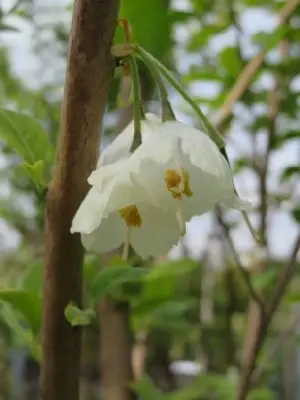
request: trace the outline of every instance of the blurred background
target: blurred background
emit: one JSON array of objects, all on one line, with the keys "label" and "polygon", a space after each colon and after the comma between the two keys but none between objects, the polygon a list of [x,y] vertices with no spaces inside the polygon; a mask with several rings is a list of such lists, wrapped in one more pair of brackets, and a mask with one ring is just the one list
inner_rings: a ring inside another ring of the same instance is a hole
[{"label": "blurred background", "polygon": [[[249,271],[256,289],[265,299],[270,296],[290,255],[300,222],[300,113],[300,6],[296,7],[290,18],[283,21],[281,10],[290,1],[264,0],[123,0],[120,15],[131,22],[135,40],[166,65],[195,99],[212,122],[217,121],[224,102],[245,66],[264,49],[267,53],[245,90],[219,126],[220,132],[225,136],[238,190],[241,196],[253,202],[252,222],[263,238],[263,244],[257,247],[238,212],[217,212],[194,218],[188,225],[187,234],[178,246],[154,262],[154,267],[162,270],[154,278],[140,285],[130,295],[131,320],[136,336],[133,356],[137,369],[142,368],[161,391],[168,391],[183,388],[178,400],[198,400],[233,399],[239,372],[248,361],[252,341],[256,334],[257,306],[250,298],[227,238],[232,237],[241,265]],[[31,114],[41,121],[54,144],[57,136],[66,65],[67,46],[73,2],[66,0],[0,0],[0,106]],[[19,157],[0,140],[0,287],[25,287],[40,292],[43,246],[44,196],[21,171]],[[300,320],[300,263],[291,285],[285,294],[260,357],[255,377],[256,388],[248,399],[300,400],[300,349],[298,343]],[[0,302],[0,399],[38,399],[38,364],[30,354],[26,328],[8,305]],[[124,128],[132,117],[131,107],[126,101],[129,92],[127,79],[117,70],[112,85],[104,125],[103,147]],[[82,374],[82,400],[100,399],[99,328],[96,322],[86,328]],[[140,66],[143,98],[149,111],[160,113],[158,94],[146,70]],[[172,104],[178,120],[198,126],[198,122],[189,106],[170,88]],[[87,271],[95,261],[89,257],[86,264]]]}]

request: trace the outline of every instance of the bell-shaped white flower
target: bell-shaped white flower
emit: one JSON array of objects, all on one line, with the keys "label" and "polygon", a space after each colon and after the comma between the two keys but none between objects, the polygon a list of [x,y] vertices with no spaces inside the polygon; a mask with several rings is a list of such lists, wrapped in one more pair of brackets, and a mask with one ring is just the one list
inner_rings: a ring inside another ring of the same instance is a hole
[{"label": "bell-shaped white flower", "polygon": [[[128,158],[130,155],[130,149],[133,141],[134,133],[134,121],[131,121],[123,131],[102,151],[99,159],[98,166],[111,164],[116,162],[119,160]],[[146,119],[141,119],[141,128],[142,142],[143,142],[156,131],[158,126],[161,125],[161,121],[156,115],[149,113],[145,115]]]},{"label": "bell-shaped white flower", "polygon": [[71,233],[80,232],[84,247],[89,251],[103,253],[119,247],[123,243],[128,240],[134,249],[141,257],[158,256],[169,251],[171,247],[177,243],[179,236],[179,230],[175,215],[162,208],[157,207],[149,202],[144,188],[131,178],[131,164],[129,160],[122,160],[117,163],[101,167],[92,173],[88,181],[94,185],[90,190],[78,210],[72,222]]},{"label": "bell-shaped white flower", "polygon": [[185,221],[196,215],[200,215],[209,211],[217,204],[222,204],[229,208],[240,210],[250,209],[251,204],[238,198],[234,193],[233,178],[229,165],[215,144],[207,135],[200,131],[176,121],[167,121],[157,127],[156,131],[135,151],[131,157],[134,178],[137,184],[144,187],[150,201],[154,204],[176,214],[183,234],[185,229]]}]

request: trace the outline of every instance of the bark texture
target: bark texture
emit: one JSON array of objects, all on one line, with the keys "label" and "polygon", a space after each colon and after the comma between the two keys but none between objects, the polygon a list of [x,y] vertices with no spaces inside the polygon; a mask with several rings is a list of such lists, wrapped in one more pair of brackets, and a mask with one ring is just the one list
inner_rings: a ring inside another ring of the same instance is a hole
[{"label": "bark texture", "polygon": [[87,178],[96,163],[98,152],[100,135],[99,130],[108,96],[109,84],[113,66],[113,60],[110,54],[110,48],[118,17],[119,0],[75,0],[69,46],[67,72],[62,109],[60,131],[57,150],[57,156],[54,176],[48,190],[46,208],[44,298],[42,337],[42,351],[41,392],[43,400],[79,400],[80,355],[81,337],[80,330],[69,325],[64,316],[64,310],[70,300],[80,305],[82,288],[82,270],[83,252],[79,235],[70,234],[71,221],[88,188]]}]

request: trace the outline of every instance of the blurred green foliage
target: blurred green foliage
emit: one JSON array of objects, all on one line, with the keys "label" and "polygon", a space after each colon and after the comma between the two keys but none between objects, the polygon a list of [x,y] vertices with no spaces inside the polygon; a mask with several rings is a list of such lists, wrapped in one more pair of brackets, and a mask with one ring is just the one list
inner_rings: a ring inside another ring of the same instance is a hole
[{"label": "blurred green foliage", "polygon": [[[122,0],[119,18],[128,18],[132,24],[134,40],[173,70],[200,105],[206,107],[209,116],[219,110],[244,67],[262,49],[269,51],[262,65],[222,126],[222,133],[228,137],[228,141],[243,137],[246,145],[236,151],[234,170],[238,176],[251,171],[256,180],[258,198],[257,217],[262,231],[265,203],[269,214],[285,203],[288,214],[296,225],[300,223],[299,197],[292,195],[299,181],[300,171],[298,163],[288,161],[281,167],[275,187],[267,193],[266,200],[263,190],[267,178],[272,173],[269,160],[290,146],[299,147],[299,68],[300,38],[299,29],[300,11],[298,7],[286,26],[265,30],[264,15],[275,16],[284,5],[284,1],[258,0],[185,0],[183,9],[165,0],[140,1],[136,0]],[[185,358],[206,364],[206,370],[187,387],[165,394],[160,384],[146,376],[135,386],[143,399],[198,400],[234,399],[237,381],[230,376],[230,367],[239,371],[247,325],[249,296],[239,272],[226,253],[219,262],[209,294],[213,318],[207,323],[201,315],[201,304],[206,294],[204,285],[207,268],[205,257],[193,261],[189,256],[177,261],[167,261],[157,265],[132,267],[118,263],[102,268],[93,256],[87,257],[85,263],[85,303],[82,309],[71,303],[66,311],[67,320],[74,325],[87,325],[87,329],[98,329],[93,310],[96,303],[104,294],[109,294],[120,302],[129,302],[132,313],[132,326],[136,332],[150,331],[149,359],[161,361],[157,355],[163,347],[171,360]],[[0,168],[0,184],[9,187],[9,194],[0,196],[0,218],[21,238],[17,248],[9,252],[2,252],[0,260],[0,365],[5,356],[4,349],[11,346],[30,349],[36,359],[40,359],[39,334],[41,315],[41,300],[43,237],[45,194],[41,189],[49,182],[53,165],[55,145],[59,127],[60,103],[64,75],[59,66],[65,60],[70,22],[63,23],[53,18],[53,22],[36,26],[33,41],[36,57],[42,70],[52,68],[55,72],[51,82],[41,80],[33,90],[22,77],[16,77],[9,53],[9,44],[0,43],[0,147],[5,161]],[[13,17],[33,27],[36,16],[31,1],[19,1],[9,10],[0,9],[0,37],[6,33],[21,35],[20,30],[11,22]],[[284,261],[270,258],[263,272],[251,271],[254,286],[268,298],[273,292],[284,266]],[[279,368],[280,356],[267,361],[269,367],[248,398],[254,400],[282,399],[283,377],[279,378],[281,389],[271,390],[270,379]],[[282,311],[272,329],[266,348],[276,341],[288,314],[293,316],[293,307],[299,304],[299,267],[296,276],[282,303]],[[117,103],[121,74],[116,72],[109,99],[109,112],[116,123]],[[274,116],[271,99],[279,95],[278,108]],[[117,28],[115,42],[124,41],[121,28]],[[257,17],[260,28],[250,30],[251,20]],[[147,100],[157,101],[152,86]],[[271,229],[268,225],[262,234],[268,239]],[[70,15],[70,5],[58,9]],[[10,116],[17,111],[21,113],[11,123]],[[45,48],[53,63],[44,60]],[[254,12],[245,23],[241,17]],[[284,54],[280,53],[279,42],[285,46]],[[213,85],[210,91],[203,84]],[[181,31],[187,33],[178,40]],[[267,143],[267,148],[262,147],[262,140]],[[53,16],[58,11],[53,7]],[[180,109],[188,113],[184,106]],[[32,211],[28,212],[25,203]],[[267,350],[263,355],[268,358]]]}]

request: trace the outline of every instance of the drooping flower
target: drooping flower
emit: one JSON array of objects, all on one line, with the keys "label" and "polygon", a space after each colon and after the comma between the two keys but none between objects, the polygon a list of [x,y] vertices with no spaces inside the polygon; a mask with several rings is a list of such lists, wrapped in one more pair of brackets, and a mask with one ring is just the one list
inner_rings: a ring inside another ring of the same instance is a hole
[{"label": "drooping flower", "polygon": [[128,239],[137,254],[144,258],[151,256],[158,256],[169,251],[171,247],[177,243],[179,236],[179,230],[175,215],[162,208],[155,206],[148,201],[147,194],[142,187],[131,178],[131,162],[127,159],[107,166],[103,166],[92,173],[93,181],[96,185],[91,188],[78,210],[72,222],[71,233],[80,232],[84,247],[89,251],[103,253],[117,248]]},{"label": "drooping flower", "polygon": [[229,165],[212,140],[200,131],[175,121],[169,121],[162,124],[156,123],[155,128],[133,154],[129,152],[133,132],[126,141],[119,141],[118,145],[112,144],[111,160],[121,154],[121,160],[109,165],[102,166],[93,172],[87,181],[93,185],[74,218],[71,232],[80,232],[83,244],[87,250],[101,253],[117,248],[128,239],[137,253],[144,258],[161,255],[168,252],[172,246],[176,244],[180,236],[185,233],[185,224],[192,216],[204,214],[218,204],[222,204],[229,208],[241,210],[248,209],[251,204],[238,198],[234,193],[233,178]]},{"label": "drooping flower", "polygon": [[[111,164],[123,159],[130,157],[130,149],[133,141],[134,133],[134,121],[131,121],[123,131],[102,151],[99,159],[98,166]],[[161,120],[155,115],[148,112],[145,116],[146,118],[141,120],[141,133],[143,142],[156,131],[158,126],[161,125]]]},{"label": "drooping flower", "polygon": [[233,177],[229,165],[213,141],[203,132],[176,121],[168,121],[156,127],[156,131],[131,156],[134,180],[147,192],[148,198],[154,205],[176,213],[182,232],[184,232],[185,224],[191,217],[205,213],[212,209],[215,205],[220,204],[232,209],[245,210],[251,208],[251,204],[238,198],[234,192]]}]

